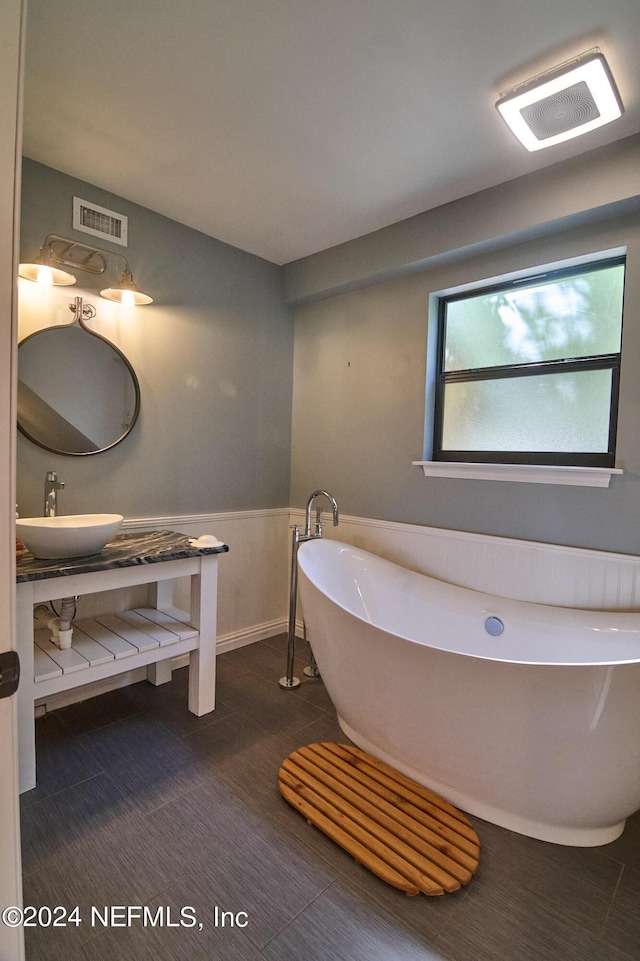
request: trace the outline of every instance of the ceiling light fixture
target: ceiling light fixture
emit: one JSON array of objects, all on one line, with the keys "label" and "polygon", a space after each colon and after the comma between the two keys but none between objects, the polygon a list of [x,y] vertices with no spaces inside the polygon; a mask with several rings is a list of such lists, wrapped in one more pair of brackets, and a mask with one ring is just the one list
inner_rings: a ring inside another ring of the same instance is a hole
[{"label": "ceiling light fixture", "polygon": [[624,110],[615,82],[604,57],[598,49],[594,48],[517,86],[496,103],[496,107],[513,132],[528,150],[533,151],[557,144],[595,129],[620,117]]},{"label": "ceiling light fixture", "polygon": [[149,304],[154,301],[151,297],[139,290],[133,279],[132,273],[128,260],[117,252],[95,247],[53,234],[49,234],[40,249],[39,257],[35,264],[19,264],[19,277],[44,284],[69,285],[76,283],[76,276],[58,267],[62,265],[96,274],[101,274],[106,271],[108,264],[107,258],[113,257],[124,263],[124,267],[118,283],[99,292],[103,298],[128,306]]}]

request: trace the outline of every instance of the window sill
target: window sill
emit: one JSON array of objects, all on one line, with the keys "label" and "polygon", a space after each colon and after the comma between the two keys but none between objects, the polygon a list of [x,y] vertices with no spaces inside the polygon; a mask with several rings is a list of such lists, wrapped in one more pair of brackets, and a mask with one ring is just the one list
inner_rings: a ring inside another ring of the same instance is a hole
[{"label": "window sill", "polygon": [[422,467],[425,476],[532,483],[553,484],[593,487],[609,487],[612,476],[624,474],[623,469],[540,465],[489,464],[460,462],[428,461],[414,461],[412,465]]}]

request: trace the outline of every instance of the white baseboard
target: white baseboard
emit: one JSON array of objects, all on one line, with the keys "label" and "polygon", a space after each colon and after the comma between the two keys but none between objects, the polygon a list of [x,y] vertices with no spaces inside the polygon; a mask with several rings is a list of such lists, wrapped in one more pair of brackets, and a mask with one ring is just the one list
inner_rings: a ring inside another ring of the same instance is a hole
[{"label": "white baseboard", "polygon": [[220,654],[272,637],[287,630],[287,621],[284,617],[245,629],[217,637],[217,653]]}]

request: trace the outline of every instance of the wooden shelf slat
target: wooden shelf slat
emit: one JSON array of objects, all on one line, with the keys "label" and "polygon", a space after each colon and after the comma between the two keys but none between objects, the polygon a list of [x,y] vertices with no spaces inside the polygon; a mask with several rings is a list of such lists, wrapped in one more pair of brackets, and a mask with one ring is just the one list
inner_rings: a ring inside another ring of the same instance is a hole
[{"label": "wooden shelf slat", "polygon": [[72,648],[80,653],[88,662],[90,667],[105,663],[114,659],[113,654],[102,645],[86,634],[75,623],[74,625],[72,640]]},{"label": "wooden shelf slat", "polygon": [[125,641],[134,648],[134,652],[140,652],[159,647],[159,641],[152,636],[150,632],[143,632],[129,621],[128,612],[119,612],[115,614],[103,614],[95,616],[96,621],[115,635]]},{"label": "wooden shelf slat", "polygon": [[143,616],[135,610],[121,612],[111,616],[114,629],[121,630],[116,620],[127,625],[128,631],[123,635],[141,650],[146,649],[154,645],[161,647],[176,643],[179,638],[177,634]]},{"label": "wooden shelf slat", "polygon": [[69,674],[89,668],[89,663],[82,655],[73,649],[73,647],[66,649],[61,649],[53,643],[50,639],[48,630],[41,630],[34,633],[35,646],[39,648],[53,661],[59,666],[63,674]]},{"label": "wooden shelf slat", "polygon": [[198,635],[197,629],[186,623],[177,619],[164,610],[158,610],[154,608],[138,608],[132,612],[164,628],[177,636],[181,639],[187,639]]},{"label": "wooden shelf slat", "polygon": [[112,653],[114,658],[118,659],[134,655],[139,651],[136,647],[117,634],[108,626],[102,623],[102,619],[94,618],[88,618],[75,622],[74,626],[76,626],[86,634]]},{"label": "wooden shelf slat", "polygon": [[[74,621],[72,643],[70,649],[62,650],[51,641],[49,631],[45,629],[34,631],[34,681],[41,683],[68,674],[102,666],[110,662],[117,661],[190,640],[198,639],[199,632],[190,625],[179,621],[171,615],[159,610],[145,608],[136,610],[106,614]],[[164,652],[160,657],[171,656]],[[90,678],[82,683],[89,683]]]},{"label": "wooden shelf slat", "polygon": [[62,675],[62,670],[58,664],[54,661],[36,644],[34,644],[34,676],[36,681],[47,680]]}]

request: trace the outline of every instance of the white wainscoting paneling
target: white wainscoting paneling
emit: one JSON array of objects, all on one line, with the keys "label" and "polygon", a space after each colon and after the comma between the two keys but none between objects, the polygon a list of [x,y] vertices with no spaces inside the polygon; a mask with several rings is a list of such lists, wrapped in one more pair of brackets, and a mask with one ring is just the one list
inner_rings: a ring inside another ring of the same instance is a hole
[{"label": "white wainscoting paneling", "polygon": [[[286,629],[289,582],[289,509],[275,509],[190,515],[181,515],[125,519],[121,533],[137,533],[154,530],[171,530],[196,538],[203,534],[213,534],[229,546],[229,552],[219,556],[218,569],[218,651],[222,652],[266,638]],[[148,605],[147,586],[135,588],[87,596],[78,601],[78,617],[91,617],[99,614]],[[175,582],[173,605],[181,609],[189,609],[188,577]]]},{"label": "white wainscoting paneling", "polygon": [[[516,599],[562,606],[601,610],[640,610],[640,557],[351,516],[341,516],[339,527],[333,528],[327,514],[323,536],[344,541],[410,568],[469,588]],[[304,527],[305,518],[303,510],[277,509],[195,515],[129,519],[123,523],[123,532],[169,529],[195,537],[208,532],[229,545],[229,553],[220,557],[218,571],[218,651],[222,653],[287,630],[290,559],[290,523]],[[148,605],[145,586],[79,598],[78,617],[89,617],[99,613]],[[138,681],[145,675],[133,672],[99,688],[78,689],[60,696],[76,700],[94,695],[108,688]],[[176,607],[188,607],[186,583],[177,582],[174,601]],[[63,705],[58,699],[47,704],[48,710]],[[298,626],[300,634],[302,610],[298,609]]]},{"label": "white wainscoting paneling", "polygon": [[[386,558],[411,569],[469,588],[511,598],[561,606],[600,610],[640,610],[640,560],[638,556],[599,551],[350,516],[341,516],[339,527],[325,526],[324,536],[343,541]],[[305,524],[303,511],[291,511],[291,523]]]},{"label": "white wainscoting paneling", "polygon": [[[218,651],[222,652],[257,641],[285,630],[288,598],[288,535],[289,509],[274,509],[195,515],[131,519],[123,522],[123,532],[168,529],[196,538],[203,534],[212,534],[229,546],[229,553],[220,556],[218,567]],[[185,581],[176,585],[175,606],[188,609],[188,585]]]}]

